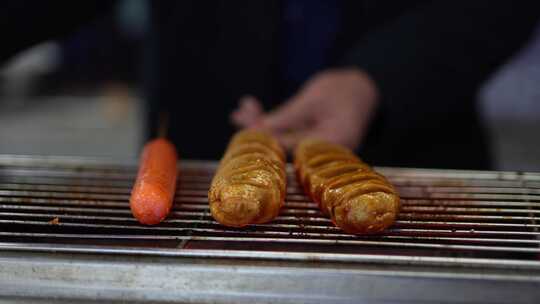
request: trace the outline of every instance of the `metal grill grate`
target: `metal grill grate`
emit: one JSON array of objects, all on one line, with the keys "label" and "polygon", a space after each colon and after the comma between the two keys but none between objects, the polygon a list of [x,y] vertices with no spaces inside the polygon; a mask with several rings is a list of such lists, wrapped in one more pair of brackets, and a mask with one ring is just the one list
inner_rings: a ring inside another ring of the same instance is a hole
[{"label": "metal grill grate", "polygon": [[0,250],[16,250],[192,256],[211,257],[233,257],[296,260],[334,260],[352,262],[376,261],[390,263],[462,265],[466,264],[496,267],[523,267],[540,269],[540,173],[530,173],[382,168],[378,171],[386,175],[398,189],[402,197],[402,208],[397,223],[384,233],[371,236],[356,236],[345,234],[335,227],[299,189],[289,167],[288,194],[285,206],[277,219],[269,224],[252,226],[242,229],[227,228],[214,221],[209,214],[206,194],[216,165],[212,162],[183,161],[174,208],[168,219],[159,225],[150,227],[140,225],[131,215],[128,204],[129,194],[136,170],[134,163],[128,164],[113,163],[87,159],[0,156]]}]

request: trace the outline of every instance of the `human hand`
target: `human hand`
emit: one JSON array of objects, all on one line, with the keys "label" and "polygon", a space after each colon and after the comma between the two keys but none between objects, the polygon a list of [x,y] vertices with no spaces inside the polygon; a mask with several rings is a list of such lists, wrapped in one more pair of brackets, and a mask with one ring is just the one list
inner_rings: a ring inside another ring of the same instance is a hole
[{"label": "human hand", "polygon": [[344,145],[354,149],[358,147],[366,133],[368,124],[377,105],[378,97],[377,89],[374,83],[364,71],[353,68],[322,71],[307,81],[298,93],[285,102],[282,106],[268,113],[264,113],[258,100],[250,96],[241,99],[239,107],[231,116],[233,123],[240,127],[256,127],[270,130],[289,151],[304,137],[313,137]]}]

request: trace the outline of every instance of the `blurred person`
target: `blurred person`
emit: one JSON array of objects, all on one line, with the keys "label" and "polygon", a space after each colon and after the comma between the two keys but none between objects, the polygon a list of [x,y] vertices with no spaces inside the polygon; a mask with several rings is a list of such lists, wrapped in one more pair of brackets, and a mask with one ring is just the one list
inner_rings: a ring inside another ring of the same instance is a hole
[{"label": "blurred person", "polygon": [[[475,100],[476,91],[482,82],[524,44],[534,28],[540,13],[539,1],[468,1],[298,0],[264,1],[243,0],[229,1],[149,1],[150,26],[146,44],[145,78],[148,136],[155,136],[161,112],[170,112],[168,136],[176,143],[182,158],[216,159],[221,155],[234,129],[229,119],[238,127],[257,127],[270,129],[289,150],[303,136],[315,136],[346,145],[356,150],[367,162],[376,165],[453,168],[486,169],[491,165],[489,150]],[[110,8],[112,1],[22,1],[2,1],[0,5],[1,30],[5,41],[0,50],[0,61],[41,40],[64,36]]]}]

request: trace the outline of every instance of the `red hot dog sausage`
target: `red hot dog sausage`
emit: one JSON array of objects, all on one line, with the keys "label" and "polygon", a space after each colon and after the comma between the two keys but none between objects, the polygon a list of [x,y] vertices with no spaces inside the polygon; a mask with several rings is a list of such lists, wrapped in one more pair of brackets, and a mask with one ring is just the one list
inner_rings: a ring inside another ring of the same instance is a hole
[{"label": "red hot dog sausage", "polygon": [[162,138],[158,138],[147,143],[143,150],[140,161],[138,174],[131,193],[130,206],[133,215],[141,224],[154,225],[160,223],[168,214],[172,206],[176,187],[177,173],[177,153],[173,144]]}]

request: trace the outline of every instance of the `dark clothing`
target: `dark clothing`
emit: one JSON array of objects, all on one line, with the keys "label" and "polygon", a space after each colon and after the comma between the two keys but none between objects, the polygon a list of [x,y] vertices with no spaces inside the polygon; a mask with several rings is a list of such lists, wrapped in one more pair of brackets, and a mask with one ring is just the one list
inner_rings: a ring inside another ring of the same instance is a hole
[{"label": "dark clothing", "polygon": [[312,75],[331,64],[330,51],[335,42],[340,29],[343,7],[343,1],[337,0],[281,0],[282,12],[280,28],[282,40],[281,47],[282,51],[280,65],[281,74],[280,79],[283,84],[281,92],[285,97],[294,93],[294,89],[298,88],[303,83]]},{"label": "dark clothing", "polygon": [[[424,1],[344,0],[335,41],[328,52],[324,67],[357,66],[367,71],[381,90],[381,103],[366,140],[359,151],[361,157],[375,165],[482,169],[490,167],[490,160],[484,132],[474,102],[477,88],[498,66],[506,60],[527,40],[540,14],[540,3],[536,1]],[[183,158],[218,159],[234,129],[229,125],[229,114],[236,106],[239,96],[253,94],[265,102],[266,110],[274,107],[299,85],[283,80],[283,44],[286,40],[280,26],[283,20],[282,2],[245,0],[229,1],[160,1],[150,1],[152,26],[149,34],[146,80],[150,134],[155,134],[159,112],[169,110],[171,114],[169,136],[176,143]],[[68,1],[62,2],[18,1],[13,3],[26,3],[27,8],[18,13],[9,5],[0,11],[2,37],[13,39],[14,43],[0,50],[0,60],[17,50],[59,32],[63,34],[89,17],[100,10],[103,2]]]}]

